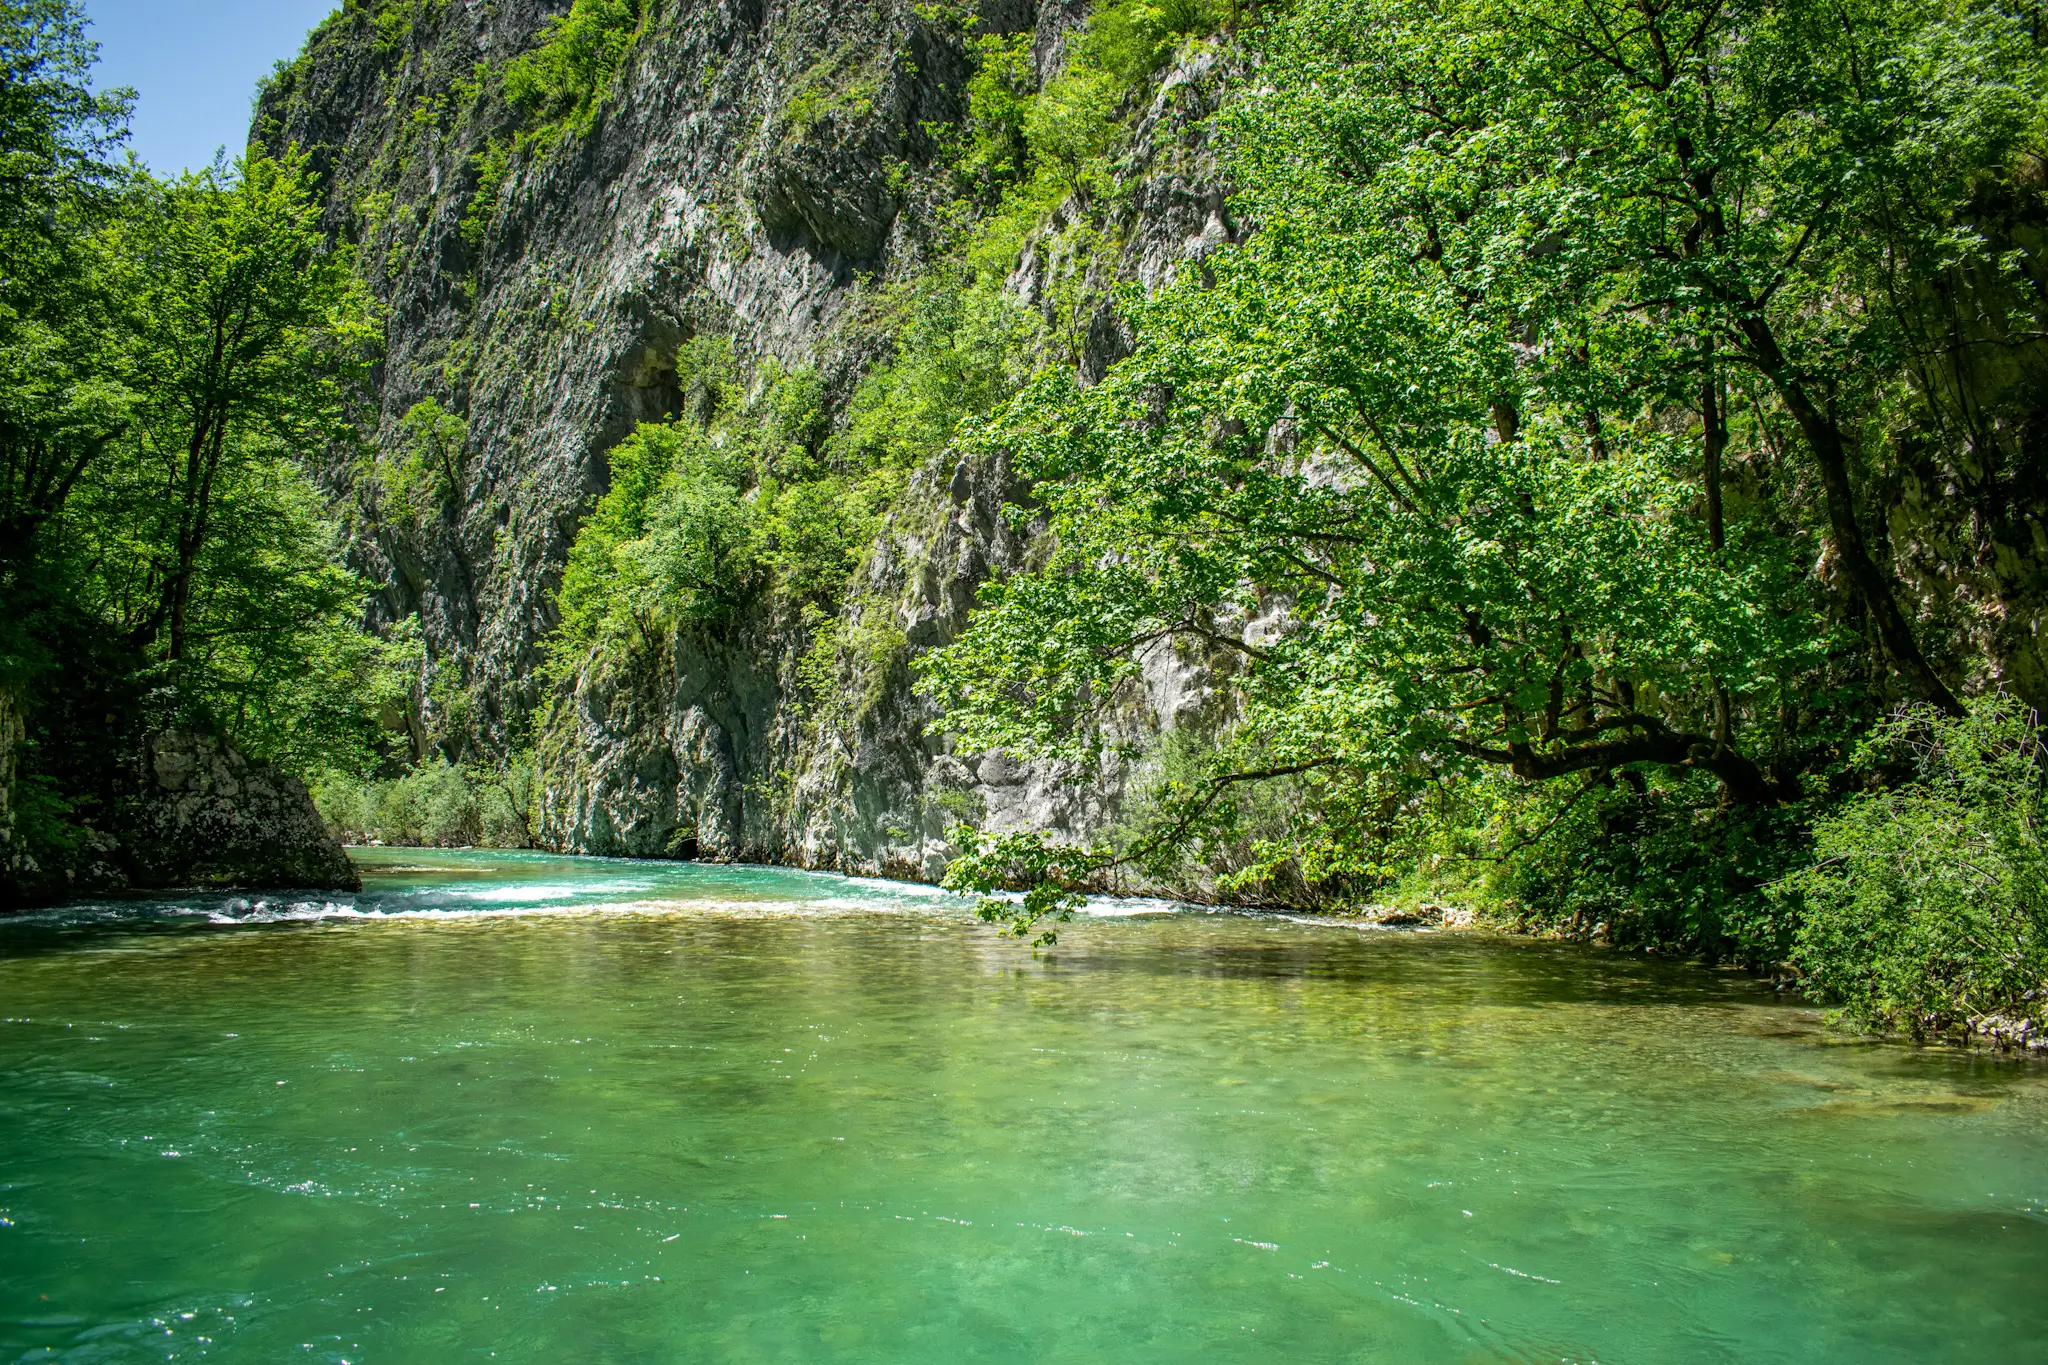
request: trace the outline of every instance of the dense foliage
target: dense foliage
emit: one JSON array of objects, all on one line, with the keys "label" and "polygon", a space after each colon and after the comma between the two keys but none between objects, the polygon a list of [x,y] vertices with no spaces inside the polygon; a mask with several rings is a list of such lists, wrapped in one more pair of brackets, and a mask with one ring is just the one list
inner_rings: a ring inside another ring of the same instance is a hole
[{"label": "dense foliage", "polygon": [[679,627],[709,629],[724,625],[742,608],[764,599],[794,610],[823,599],[836,601],[901,477],[887,461],[862,458],[864,452],[822,445],[817,382],[809,372],[786,373],[771,365],[743,371],[722,338],[694,342],[679,362],[687,413],[668,424],[645,424],[608,454],[612,487],[586,517],[570,553],[560,594],[561,624],[553,639],[550,667],[564,679],[591,665],[605,670],[665,641]]},{"label": "dense foliage", "polygon": [[380,645],[354,628],[363,586],[340,566],[337,529],[301,458],[349,435],[343,405],[371,339],[366,306],[348,259],[328,247],[301,157],[260,154],[166,182],[110,159],[123,133],[127,94],[90,91],[91,45],[69,0],[9,0],[0,6],[0,49],[8,72],[0,99],[0,144],[9,166],[0,229],[0,604],[0,680],[30,720],[26,783],[49,796],[22,837],[59,851],[109,794],[104,775],[148,728],[175,725],[220,732],[254,754],[299,766],[362,750],[373,738]]},{"label": "dense foliage", "polygon": [[1774,947],[1757,895],[1774,859],[1672,878],[1694,846],[1772,844],[1770,815],[1820,794],[1858,721],[1892,692],[1959,715],[1946,646],[1901,601],[1854,478],[1895,447],[1934,448],[1978,482],[2027,477],[2024,440],[1973,413],[1992,393],[1939,366],[1957,312],[2019,344],[2040,332],[2030,256],[1985,205],[2034,200],[2046,67],[2030,14],[1980,5],[1617,4],[1307,0],[1258,35],[1256,90],[1224,115],[1250,238],[1128,306],[1140,347],[1094,388],[1050,370],[976,437],[1036,477],[1058,547],[1045,569],[991,585],[975,628],[928,663],[927,686],[967,745],[1093,762],[1149,651],[1197,652],[1235,673],[1227,734],[1203,768],[1160,783],[1154,813],[1116,845],[1073,849],[1034,835],[971,839],[957,884],[1033,888],[993,911],[1025,927],[1119,866],[1153,867],[1244,839],[1248,791],[1278,785],[1229,884],[1250,895],[1303,890],[1354,899],[1428,856],[1494,861],[1496,886],[1534,886],[1522,833],[1585,835],[1579,847],[1626,848],[1622,912],[1665,919],[1690,946],[1764,956]]},{"label": "dense foliage", "polygon": [[365,777],[340,769],[325,769],[311,783],[311,795],[328,825],[346,842],[408,846],[530,848],[538,843],[540,786],[538,771],[531,755],[516,755],[498,765],[452,764],[438,753],[392,777]]},{"label": "dense foliage", "polygon": [[[2048,780],[2038,716],[2004,698],[1973,704],[1963,718],[1951,721],[1925,707],[1905,709],[1874,731],[1862,755],[1879,784],[1855,795],[1818,823],[1814,836],[1818,862],[1782,883],[1777,893],[1798,911],[1797,960],[1815,987],[1858,1026],[1904,1032],[1919,1038],[1980,1034],[2005,1043],[2037,1040],[2048,1025],[2048,843],[2044,843]],[[1906,782],[1891,786],[1887,769],[1903,769]]]}]

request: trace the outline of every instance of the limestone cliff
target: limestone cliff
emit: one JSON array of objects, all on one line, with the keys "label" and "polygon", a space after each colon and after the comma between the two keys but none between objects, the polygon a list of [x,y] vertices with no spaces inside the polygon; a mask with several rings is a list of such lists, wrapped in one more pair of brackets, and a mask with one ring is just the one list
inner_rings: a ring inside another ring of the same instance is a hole
[{"label": "limestone cliff", "polygon": [[[546,139],[518,139],[519,118],[487,74],[530,47],[565,3],[414,4],[403,30],[366,4],[338,13],[263,96],[258,135],[310,149],[325,178],[330,230],[352,243],[387,308],[387,353],[366,419],[388,443],[413,405],[428,398],[466,419],[457,488],[440,515],[411,523],[382,514],[359,463],[337,459],[329,482],[355,508],[356,562],[379,586],[374,614],[385,624],[418,613],[432,665],[460,686],[420,697],[428,713],[459,689],[479,749],[515,743],[545,699],[537,670],[567,549],[589,501],[608,485],[606,453],[638,423],[681,410],[678,354],[697,335],[727,335],[745,356],[816,367],[834,413],[885,341],[862,317],[878,286],[927,266],[942,195],[934,186],[943,130],[963,117],[970,35],[1029,34],[1032,63],[1052,71],[1086,4],[985,0],[968,25],[919,3],[725,3],[652,5],[587,125]],[[963,813],[1003,824],[1086,830],[1115,817],[1120,774],[1078,783],[1059,771],[952,753],[910,688],[909,656],[953,637],[990,570],[1022,563],[1030,538],[1005,522],[1001,504],[1025,496],[1000,465],[944,457],[917,473],[861,567],[840,624],[884,645],[838,682],[841,695],[798,700],[793,671],[818,626],[751,611],[715,631],[682,630],[633,666],[580,677],[544,749],[544,840],[574,852],[764,859],[930,878],[943,867],[945,823]],[[1112,253],[1083,261],[1027,249],[1010,288],[1032,306],[1075,270],[1094,299],[1118,277],[1151,283],[1234,233],[1200,131],[1224,84],[1212,49],[1195,45],[1155,77],[1129,116]],[[1141,733],[1205,706],[1201,667],[1166,658],[1154,668],[1151,711],[1127,719]],[[1123,341],[1112,313],[1098,307],[1079,350],[1083,368],[1107,365]]]}]

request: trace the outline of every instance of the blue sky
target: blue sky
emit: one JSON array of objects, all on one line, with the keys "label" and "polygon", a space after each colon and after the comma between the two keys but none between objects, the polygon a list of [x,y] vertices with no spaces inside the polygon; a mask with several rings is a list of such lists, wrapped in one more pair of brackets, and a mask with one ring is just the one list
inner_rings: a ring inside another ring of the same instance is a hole
[{"label": "blue sky", "polygon": [[101,46],[95,83],[103,89],[127,84],[138,91],[131,146],[156,173],[167,174],[207,164],[219,146],[238,152],[246,136],[255,86],[279,59],[296,55],[308,31],[339,6],[339,0],[83,0],[92,36]]}]

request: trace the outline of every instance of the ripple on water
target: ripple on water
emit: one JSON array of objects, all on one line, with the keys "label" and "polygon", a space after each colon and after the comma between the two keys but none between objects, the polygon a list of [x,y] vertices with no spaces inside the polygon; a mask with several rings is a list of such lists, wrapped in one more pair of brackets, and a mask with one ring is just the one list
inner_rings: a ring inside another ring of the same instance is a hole
[{"label": "ripple on water", "polygon": [[360,897],[199,897],[65,909],[0,934],[0,1359],[435,1361],[466,1358],[734,1362],[1340,1361],[1411,1365],[1550,1360],[1745,1365],[2027,1360],[2048,1333],[2048,1096],[2043,1067],[1833,1042],[1806,1012],[1735,976],[1563,947],[1456,935],[1391,935],[1154,905],[1097,907],[1044,953],[1001,937],[937,890],[777,870],[370,849]]}]

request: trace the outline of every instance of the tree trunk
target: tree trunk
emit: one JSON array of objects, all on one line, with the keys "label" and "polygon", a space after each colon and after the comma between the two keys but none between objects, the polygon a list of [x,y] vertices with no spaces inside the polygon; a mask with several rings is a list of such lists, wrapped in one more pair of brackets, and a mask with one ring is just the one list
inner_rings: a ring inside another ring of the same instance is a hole
[{"label": "tree trunk", "polygon": [[1722,399],[1721,388],[1711,340],[1702,343],[1705,360],[1701,396],[1701,403],[1704,425],[1704,465],[1703,480],[1710,545],[1718,556],[1725,548],[1725,526],[1722,492],[1723,461],[1728,439],[1728,430]]},{"label": "tree trunk", "polygon": [[1959,700],[1927,663],[1912,626],[1898,604],[1889,578],[1872,557],[1856,516],[1845,441],[1837,424],[1815,403],[1799,381],[1791,375],[1767,322],[1753,315],[1739,322],[1758,359],[1798,424],[1820,472],[1831,535],[1838,558],[1871,617],[1884,648],[1898,670],[1919,695],[1950,716],[1965,714]]}]

